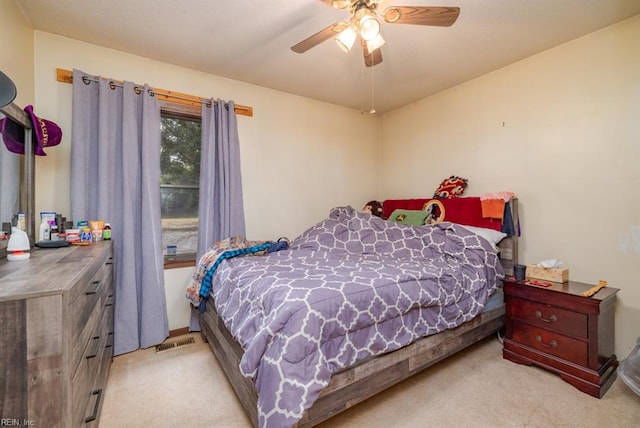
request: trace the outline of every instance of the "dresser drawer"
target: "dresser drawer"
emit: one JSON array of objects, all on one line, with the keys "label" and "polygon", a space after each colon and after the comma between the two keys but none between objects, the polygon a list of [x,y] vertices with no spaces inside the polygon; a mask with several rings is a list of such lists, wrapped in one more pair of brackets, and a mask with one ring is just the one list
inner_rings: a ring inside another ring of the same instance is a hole
[{"label": "dresser drawer", "polygon": [[92,387],[87,396],[88,398],[84,413],[81,417],[79,426],[86,427],[99,427],[99,417],[106,388],[107,380],[113,353],[112,342],[113,336],[111,332],[108,336],[106,345],[103,349],[99,365],[99,369]]},{"label": "dresser drawer", "polygon": [[72,413],[74,416],[74,422],[84,420],[85,409],[92,396],[97,376],[101,369],[101,365],[106,363],[104,359],[105,354],[111,354],[112,350],[112,311],[108,310],[107,311],[101,310],[99,322],[96,326],[96,328],[87,342],[77,369],[72,379]]},{"label": "dresser drawer", "polygon": [[551,330],[578,338],[582,338],[586,339],[588,336],[588,329],[587,316],[588,315],[525,299],[512,299],[510,302],[510,309],[512,317],[527,321],[531,324],[540,328]]},{"label": "dresser drawer", "polygon": [[111,264],[103,264],[93,276],[89,280],[82,284],[77,284],[80,288],[71,305],[72,316],[73,320],[72,325],[74,337],[83,329],[91,315],[93,309],[103,294],[104,285],[111,282]]},{"label": "dresser drawer", "polygon": [[586,366],[588,358],[588,342],[572,338],[552,331],[537,327],[532,326],[524,322],[514,321],[512,341],[531,347],[547,354],[555,356],[582,366]]},{"label": "dresser drawer", "polygon": [[71,305],[72,331],[72,353],[71,357],[73,372],[74,373],[81,359],[86,347],[87,342],[92,338],[105,308],[113,304],[112,271],[110,264],[104,264],[90,281],[77,296]]}]

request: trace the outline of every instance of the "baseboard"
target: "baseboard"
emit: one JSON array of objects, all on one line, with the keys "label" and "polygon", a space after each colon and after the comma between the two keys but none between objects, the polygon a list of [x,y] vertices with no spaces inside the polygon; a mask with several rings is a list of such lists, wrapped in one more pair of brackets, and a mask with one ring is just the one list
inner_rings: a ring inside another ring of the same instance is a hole
[{"label": "baseboard", "polygon": [[177,329],[174,330],[170,330],[169,335],[170,339],[172,337],[180,336],[189,333],[189,327],[185,327]]}]

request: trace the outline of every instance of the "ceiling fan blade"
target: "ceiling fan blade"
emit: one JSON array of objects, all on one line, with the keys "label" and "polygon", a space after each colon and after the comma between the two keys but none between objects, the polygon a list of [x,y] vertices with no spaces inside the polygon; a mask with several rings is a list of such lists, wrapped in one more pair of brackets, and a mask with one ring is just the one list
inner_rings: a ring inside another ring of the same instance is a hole
[{"label": "ceiling fan blade", "polygon": [[367,67],[371,67],[381,63],[383,59],[382,56],[381,48],[376,49],[370,54],[367,49],[365,44],[363,42],[363,55],[365,64]]},{"label": "ceiling fan blade", "polygon": [[291,47],[291,50],[297,53],[303,53],[321,43],[336,35],[346,28],[344,23],[335,23],[312,35],[306,39],[302,41]]},{"label": "ceiling fan blade", "polygon": [[457,19],[461,9],[457,7],[432,7],[410,6],[393,6],[386,9],[383,14],[385,21],[389,23],[437,26],[447,27],[452,25]]}]

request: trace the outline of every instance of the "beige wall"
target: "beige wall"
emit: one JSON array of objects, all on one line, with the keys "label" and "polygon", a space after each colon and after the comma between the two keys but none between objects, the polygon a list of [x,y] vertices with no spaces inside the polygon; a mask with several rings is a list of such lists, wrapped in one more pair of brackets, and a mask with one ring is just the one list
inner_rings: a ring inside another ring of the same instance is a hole
[{"label": "beige wall", "polygon": [[33,103],[34,97],[34,61],[33,30],[17,6],[14,1],[0,1],[0,38],[3,42],[0,51],[0,70],[11,78],[17,89],[17,96],[14,101],[17,105],[22,106]]},{"label": "beige wall", "polygon": [[[282,236],[295,237],[312,224],[324,218],[332,207],[338,205],[352,205],[358,208],[377,195],[377,129],[375,119],[357,111],[164,63],[41,32],[35,31],[35,76],[37,112],[43,117],[53,120],[65,131],[61,146],[47,150],[48,156],[36,160],[36,209],[70,213],[69,186],[72,85],[56,82],[56,68],[77,69],[93,74],[148,84],[152,86],[205,97],[213,96],[254,107],[254,117],[238,116],[247,234],[248,239],[276,239]],[[165,273],[170,329],[188,326],[188,303],[183,294],[192,268],[170,270]]]},{"label": "beige wall", "polygon": [[640,334],[640,205],[640,125],[640,20],[638,16],[534,56],[487,75],[389,113],[382,116],[380,190],[380,198],[422,197],[430,195],[444,177],[454,174],[469,178],[468,195],[504,190],[514,191],[519,196],[522,230],[519,261],[529,263],[556,258],[561,259],[570,270],[571,279],[592,283],[602,279],[620,289],[616,311],[616,351],[619,357],[626,357]]}]

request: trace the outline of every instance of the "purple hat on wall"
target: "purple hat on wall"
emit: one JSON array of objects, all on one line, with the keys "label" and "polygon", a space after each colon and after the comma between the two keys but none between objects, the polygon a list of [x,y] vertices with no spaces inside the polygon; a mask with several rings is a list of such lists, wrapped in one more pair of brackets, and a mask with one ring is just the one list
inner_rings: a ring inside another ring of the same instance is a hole
[{"label": "purple hat on wall", "polygon": [[[46,156],[44,148],[60,144],[62,136],[62,130],[58,125],[51,121],[37,117],[33,111],[33,107],[29,105],[23,109],[30,117],[32,124],[32,139],[34,146],[34,154],[41,156]],[[8,118],[0,119],[0,133],[2,133],[4,142],[8,150],[14,153],[24,154],[24,129],[18,124]]]}]

